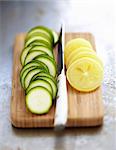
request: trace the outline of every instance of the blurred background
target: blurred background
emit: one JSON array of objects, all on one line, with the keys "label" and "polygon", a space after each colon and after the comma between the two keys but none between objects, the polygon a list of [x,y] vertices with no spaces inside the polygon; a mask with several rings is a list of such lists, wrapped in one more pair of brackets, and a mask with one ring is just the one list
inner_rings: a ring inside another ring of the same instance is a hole
[{"label": "blurred background", "polygon": [[[116,125],[116,119],[115,115],[116,111],[116,93],[115,95],[116,87],[116,61],[115,57],[116,51],[114,47],[115,25],[115,4],[114,0],[52,0],[36,0],[31,1],[27,0],[18,0],[14,1],[8,0],[10,1],[0,1],[0,71],[0,92],[1,90],[0,99],[0,150],[37,150],[35,149],[44,150],[77,150],[78,147],[82,150],[94,149],[95,150],[114,150],[116,146],[115,142],[116,138]],[[66,26],[66,32],[90,32],[94,35],[96,44],[97,52],[103,61],[104,63],[105,72],[103,86],[103,96],[105,108],[104,126],[100,128],[84,129],[76,128],[78,129],[67,129],[61,133],[56,133],[50,129],[36,129],[24,130],[20,129],[12,128],[10,121],[10,114],[9,116],[10,107],[12,72],[13,45],[14,39],[17,34],[21,32],[26,32],[32,27],[38,25],[44,25],[54,29],[58,32],[60,30],[61,22],[64,19]]]}]

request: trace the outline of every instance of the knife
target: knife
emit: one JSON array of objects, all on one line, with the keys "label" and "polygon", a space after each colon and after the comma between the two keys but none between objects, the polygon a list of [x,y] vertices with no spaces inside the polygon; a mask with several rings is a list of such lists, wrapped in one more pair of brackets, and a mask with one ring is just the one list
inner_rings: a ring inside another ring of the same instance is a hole
[{"label": "knife", "polygon": [[57,97],[56,106],[55,113],[54,124],[55,130],[60,130],[65,128],[67,122],[68,112],[68,106],[67,95],[66,78],[65,74],[64,59],[64,51],[65,33],[65,29],[64,22],[61,27],[59,38],[58,45],[58,90]]}]

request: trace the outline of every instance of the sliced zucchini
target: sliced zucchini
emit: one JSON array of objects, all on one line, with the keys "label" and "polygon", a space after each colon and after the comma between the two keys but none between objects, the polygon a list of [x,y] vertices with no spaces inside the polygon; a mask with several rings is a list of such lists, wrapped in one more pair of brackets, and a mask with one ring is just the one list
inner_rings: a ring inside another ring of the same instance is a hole
[{"label": "sliced zucchini", "polygon": [[37,26],[33,28],[27,33],[27,37],[30,36],[35,33],[43,33],[48,37],[49,37],[50,40],[53,41],[53,35],[50,29],[44,26]]},{"label": "sliced zucchini", "polygon": [[48,66],[50,74],[54,77],[56,76],[56,71],[57,73],[56,68],[56,64],[54,59],[47,55],[43,54],[43,55],[38,56],[34,59],[37,60],[38,60],[44,63]]},{"label": "sliced zucchini", "polygon": [[[51,78],[57,86],[57,80],[51,75],[47,73],[41,72],[40,74],[39,72],[39,76]],[[33,80],[36,80],[37,76],[38,77],[38,73],[37,75],[36,74],[33,78]]]},{"label": "sliced zucchini", "polygon": [[29,71],[26,75],[24,79],[24,89],[27,89],[33,76],[41,72],[45,72],[47,71],[43,69],[38,67],[39,68],[34,68],[34,69]]},{"label": "sliced zucchini", "polygon": [[38,67],[35,66],[31,66],[33,67],[28,68],[25,70],[24,71],[21,75],[20,73],[20,81],[23,88],[24,88],[24,79],[26,75],[27,75],[29,71],[34,69]]},{"label": "sliced zucchini", "polygon": [[37,40],[32,42],[27,46],[45,46],[51,49],[54,47],[52,46],[47,42],[44,40]]},{"label": "sliced zucchini", "polygon": [[43,114],[47,113],[50,109],[52,105],[52,96],[49,91],[45,88],[41,86],[37,86],[39,87],[36,87],[30,90],[26,96],[26,105],[30,112],[37,114]]},{"label": "sliced zucchini", "polygon": [[47,90],[48,88],[48,90],[51,94],[52,95],[53,95],[53,91],[51,85],[48,81],[42,79],[38,79],[38,80],[31,82],[27,89],[26,90],[26,94],[33,88],[38,86],[42,86],[46,88]]},{"label": "sliced zucchini", "polygon": [[34,46],[32,47],[39,46],[45,46],[50,48],[52,47],[49,47],[47,43],[41,40],[42,41],[38,40],[40,41],[35,41],[30,44],[29,46]]},{"label": "sliced zucchini", "polygon": [[32,60],[32,61],[25,65],[22,69],[20,73],[20,76],[22,76],[23,72],[27,69],[33,66],[34,67],[43,67],[43,69],[47,70],[45,71],[49,73],[49,70],[47,66],[43,63],[37,60]]},{"label": "sliced zucchini", "polygon": [[33,46],[28,46],[30,47],[25,47],[22,51],[20,58],[20,59],[22,66],[24,66],[24,62],[26,57],[28,53],[32,47]]},{"label": "sliced zucchini", "polygon": [[51,49],[45,46],[35,46],[29,51],[31,52],[32,51],[39,50],[44,52],[48,54],[50,57],[54,58],[53,49]]},{"label": "sliced zucchini", "polygon": [[38,40],[42,41],[41,40],[46,42],[51,48],[53,44],[46,38],[42,36],[41,36],[36,35],[32,37],[27,39],[26,43],[25,41],[25,47],[27,47],[29,45],[31,45],[29,44],[35,41],[40,41]]},{"label": "sliced zucchini", "polygon": [[[26,38],[25,43],[29,40],[35,37],[42,37],[42,38],[46,39],[47,43],[48,41],[50,45],[53,45],[53,40],[50,39],[46,34],[42,33],[34,33],[32,34]],[[37,39],[38,39],[39,38],[37,38]]]},{"label": "sliced zucchini", "polygon": [[54,39],[54,46],[58,41],[58,35],[53,29],[52,32]]},{"label": "sliced zucchini", "polygon": [[[35,80],[41,79],[45,80],[49,82],[52,88],[53,92],[53,99],[55,99],[57,91],[57,86],[55,82],[50,78],[45,76],[39,76],[39,73],[37,78],[37,75]],[[35,81],[33,80],[34,78],[34,76],[33,75],[32,81]]]},{"label": "sliced zucchini", "polygon": [[58,37],[57,33],[48,28],[42,26],[38,26],[36,27],[31,29],[27,34],[24,47],[25,47],[22,52],[20,57],[21,63],[23,67],[20,73],[20,78],[21,84],[24,89],[26,93],[26,105],[29,110],[33,113],[38,114],[42,114],[47,113],[50,109],[52,105],[52,99],[55,99],[57,92],[57,82],[56,80],[57,68],[53,51],[53,45],[57,43],[58,39]]},{"label": "sliced zucchini", "polygon": [[25,65],[31,61],[36,57],[42,54],[46,54],[44,51],[36,50],[32,51],[30,51],[27,55],[25,59],[24,64]]}]

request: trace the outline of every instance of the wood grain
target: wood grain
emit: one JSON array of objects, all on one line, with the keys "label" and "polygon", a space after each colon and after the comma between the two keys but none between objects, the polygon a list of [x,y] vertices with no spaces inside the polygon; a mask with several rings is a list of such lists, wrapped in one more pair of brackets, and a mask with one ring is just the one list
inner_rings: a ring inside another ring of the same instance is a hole
[{"label": "wood grain", "polygon": [[[14,44],[13,53],[13,67],[12,88],[11,109],[11,121],[13,125],[13,126],[23,128],[45,127],[53,127],[54,117],[55,107],[55,103],[47,115],[35,115],[31,113],[26,109],[25,104],[25,95],[23,89],[21,88],[19,76],[21,68],[20,59],[20,55],[24,45],[25,33],[21,33],[16,36]],[[103,107],[102,94],[101,87],[94,91],[89,93],[85,93],[79,92],[75,90],[70,86],[68,82],[67,81],[68,98],[68,102],[69,106],[68,115],[67,127],[80,127],[85,126],[83,127],[91,126],[95,126],[102,125],[103,121],[104,111]],[[78,37],[82,37],[90,41],[93,46],[94,50],[95,48],[95,44],[93,36],[89,33],[66,33],[66,42],[71,39],[74,38]]]}]

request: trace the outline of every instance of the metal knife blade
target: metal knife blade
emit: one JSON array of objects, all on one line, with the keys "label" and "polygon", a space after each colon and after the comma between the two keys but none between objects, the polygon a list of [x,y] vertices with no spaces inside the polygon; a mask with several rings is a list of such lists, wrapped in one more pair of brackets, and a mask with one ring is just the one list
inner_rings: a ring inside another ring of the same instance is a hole
[{"label": "metal knife blade", "polygon": [[59,36],[58,47],[58,75],[62,74],[61,73],[62,68],[63,70],[63,58],[62,45],[62,25],[61,27]]}]

